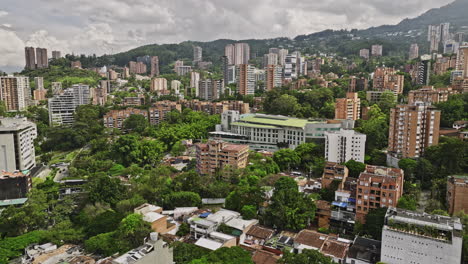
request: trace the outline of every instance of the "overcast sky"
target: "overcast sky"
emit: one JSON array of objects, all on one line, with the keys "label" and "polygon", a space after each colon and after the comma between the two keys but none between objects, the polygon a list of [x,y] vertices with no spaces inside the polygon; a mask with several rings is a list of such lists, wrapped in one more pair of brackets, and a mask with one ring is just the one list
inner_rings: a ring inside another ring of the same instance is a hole
[{"label": "overcast sky", "polygon": [[364,28],[386,24],[395,24],[404,18],[417,16],[429,9],[447,4],[454,0],[274,0],[0,0],[0,70],[24,66],[24,46],[40,46],[48,49],[50,57],[51,50],[61,50],[63,54],[73,52],[77,54],[83,53],[100,55],[106,53],[114,53],[147,44],[156,43],[172,43],[187,40],[207,41],[221,38],[240,39],[254,38],[293,37],[297,35],[311,33],[327,29],[339,29]]}]

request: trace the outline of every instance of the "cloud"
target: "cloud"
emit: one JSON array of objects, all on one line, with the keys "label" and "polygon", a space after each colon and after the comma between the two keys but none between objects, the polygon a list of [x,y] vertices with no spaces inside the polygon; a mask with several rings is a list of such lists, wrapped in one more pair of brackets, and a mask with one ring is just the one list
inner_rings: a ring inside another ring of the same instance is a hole
[{"label": "cloud", "polygon": [[0,39],[9,41],[0,41],[0,54],[3,54],[0,57],[0,66],[24,66],[24,43],[14,32],[10,31],[0,28]]},{"label": "cloud", "polygon": [[292,37],[328,29],[356,28],[360,29],[378,25],[398,23],[403,18],[417,16],[428,9],[444,5],[454,0],[392,0],[297,0],[293,3],[289,0],[239,0],[233,1],[217,0],[79,0],[3,0],[6,11],[0,10],[0,28],[15,30],[16,34],[28,44],[41,45],[51,50],[60,50],[64,53],[68,52],[94,54],[115,53],[139,46],[154,43],[176,43],[187,40],[206,41],[222,38],[242,39],[255,38]]}]

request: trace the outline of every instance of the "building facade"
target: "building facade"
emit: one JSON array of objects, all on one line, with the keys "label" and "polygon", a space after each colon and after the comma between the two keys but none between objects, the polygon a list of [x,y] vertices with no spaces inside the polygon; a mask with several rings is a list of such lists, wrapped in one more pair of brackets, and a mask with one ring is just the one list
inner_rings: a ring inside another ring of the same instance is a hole
[{"label": "building facade", "polygon": [[383,46],[381,45],[372,45],[371,48],[371,55],[374,56],[382,56],[383,54]]},{"label": "building facade", "polygon": [[8,172],[0,171],[0,200],[7,200],[18,199],[27,197],[27,193],[31,190],[32,186],[32,181],[28,171],[25,175],[23,172],[17,171],[12,172]]},{"label": "building facade", "polygon": [[346,94],[346,98],[338,98],[336,99],[335,110],[335,119],[339,119],[356,120],[360,118],[360,109],[361,107],[360,100],[357,93],[353,93],[349,92]]},{"label": "building facade", "polygon": [[365,171],[361,173],[358,179],[358,182],[356,198],[356,219],[365,224],[365,217],[372,209],[384,207],[396,207],[398,201],[403,194],[404,174],[403,170],[395,168],[367,165]]},{"label": "building facade", "polygon": [[194,46],[193,49],[193,61],[195,64],[202,61],[203,60],[202,57],[202,48],[198,46]]},{"label": "building facade", "polygon": [[36,68],[38,69],[47,68],[48,66],[48,58],[47,49],[43,48],[36,48]]},{"label": "building facade", "polygon": [[155,78],[151,80],[150,87],[150,91],[155,92],[163,91],[164,90],[168,90],[168,88],[167,79],[163,78]]},{"label": "building facade", "polygon": [[31,90],[28,77],[21,77],[5,76],[0,78],[0,100],[4,102],[6,107],[6,111],[22,111],[26,109],[31,103]]},{"label": "building facade", "polygon": [[359,53],[359,56],[365,59],[369,59],[370,55],[370,50],[368,49],[361,49]]},{"label": "building facade", "polygon": [[411,43],[409,54],[409,58],[410,60],[417,59],[419,56],[419,47],[417,43],[413,43],[412,45]]},{"label": "building facade", "polygon": [[325,159],[331,162],[342,163],[346,162],[350,160],[353,160],[364,163],[365,153],[365,149],[366,135],[356,132],[353,130],[341,130],[339,131],[329,131],[325,132]]},{"label": "building facade", "polygon": [[461,176],[455,175],[457,176],[449,176],[447,182],[447,195],[448,213],[451,215],[455,214],[461,211],[468,213],[468,199],[465,198],[468,197],[468,176]]},{"label": "building facade", "polygon": [[224,93],[223,88],[224,90],[224,84],[223,80],[206,79],[204,80],[200,80],[199,83],[199,98],[210,101],[219,99],[221,95],[225,94]]},{"label": "building facade", "polygon": [[253,95],[255,92],[255,76],[254,72],[255,68],[251,65],[247,64],[240,64],[236,66],[237,85],[238,93],[242,95]]},{"label": "building facade", "polygon": [[49,121],[51,126],[62,125],[70,125],[74,123],[74,113],[77,107],[81,105],[85,105],[90,103],[91,96],[90,95],[90,88],[88,85],[80,84],[76,84],[71,87],[66,89],[60,94],[48,99]]},{"label": "building facade", "polygon": [[25,69],[27,69],[31,70],[36,69],[36,58],[35,51],[34,47],[25,47],[25,60],[26,62]]},{"label": "building facade", "polygon": [[222,141],[208,141],[207,144],[196,144],[197,172],[201,174],[206,174],[211,175],[224,168],[227,166],[231,167],[233,169],[239,169],[247,167],[248,160],[249,146],[245,145],[230,144]]},{"label": "building facade", "polygon": [[10,172],[28,170],[32,169],[36,165],[35,156],[34,140],[37,138],[37,130],[36,126],[33,122],[29,122],[26,118],[0,118],[0,171]]},{"label": "building facade", "polygon": [[382,231],[381,262],[391,264],[400,264],[417,263],[415,264],[432,263],[457,264],[461,263],[462,253],[462,239],[463,227],[459,218],[452,218],[444,216],[434,215],[394,208],[389,208],[386,214]]},{"label": "building facade", "polygon": [[268,64],[266,68],[266,82],[265,89],[266,91],[270,91],[277,87],[281,87],[282,83],[282,68],[280,65],[274,64]]},{"label": "building facade", "polygon": [[152,56],[151,59],[151,63],[150,61],[151,67],[151,77],[155,77],[159,76],[160,72],[159,67],[159,57],[157,56]]},{"label": "building facade", "polygon": [[395,69],[391,68],[377,68],[374,73],[373,80],[373,89],[377,91],[382,91],[389,90],[397,94],[402,94],[404,86],[404,75],[400,75]]},{"label": "building facade", "polygon": [[418,102],[414,105],[398,105],[394,108],[391,109],[390,116],[388,152],[393,158],[416,158],[422,156],[426,148],[430,146],[437,145],[439,140],[439,134],[440,118],[441,112],[429,104]]},{"label": "building facade", "polygon": [[447,101],[449,96],[455,93],[450,87],[442,88],[435,89],[433,86],[427,86],[420,89],[410,91],[408,95],[408,104],[414,104],[417,102],[422,102],[432,104],[434,104]]}]

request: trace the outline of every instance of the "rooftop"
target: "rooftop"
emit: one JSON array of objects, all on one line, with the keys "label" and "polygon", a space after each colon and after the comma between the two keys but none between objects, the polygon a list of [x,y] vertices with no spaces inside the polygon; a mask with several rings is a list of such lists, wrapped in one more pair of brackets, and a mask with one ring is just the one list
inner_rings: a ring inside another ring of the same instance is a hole
[{"label": "rooftop", "polygon": [[381,242],[379,241],[362,237],[356,237],[353,244],[350,248],[348,253],[348,257],[351,258],[366,261],[370,263],[376,263],[380,258],[380,254]]},{"label": "rooftop", "polygon": [[204,238],[200,238],[195,244],[195,245],[212,250],[215,250],[221,248],[223,245],[224,244],[210,239]]},{"label": "rooftop", "polygon": [[3,207],[13,205],[20,205],[26,203],[26,200],[27,202],[28,198],[19,198],[17,199],[1,200],[0,201],[0,207]]},{"label": "rooftop", "polygon": [[254,220],[244,220],[239,218],[236,218],[232,219],[227,222],[226,223],[227,226],[234,228],[238,230],[243,231],[248,227],[250,226],[258,223],[258,220],[252,219]]},{"label": "rooftop", "polygon": [[234,218],[236,218],[240,216],[240,215],[238,212],[222,209],[217,212],[213,214],[211,214],[205,219],[218,223],[224,223]]},{"label": "rooftop", "polygon": [[274,230],[263,227],[258,225],[254,225],[248,230],[246,234],[249,236],[251,236],[262,239],[266,239],[270,237],[274,234]]},{"label": "rooftop", "polygon": [[150,212],[145,214],[144,213],[143,220],[147,222],[152,223],[164,217],[164,215],[154,212]]},{"label": "rooftop", "polygon": [[243,115],[243,116],[240,121],[242,122],[253,123],[263,125],[280,126],[291,127],[304,128],[309,121],[305,119],[292,118],[284,116],[267,115],[261,114],[252,114],[248,115]]}]

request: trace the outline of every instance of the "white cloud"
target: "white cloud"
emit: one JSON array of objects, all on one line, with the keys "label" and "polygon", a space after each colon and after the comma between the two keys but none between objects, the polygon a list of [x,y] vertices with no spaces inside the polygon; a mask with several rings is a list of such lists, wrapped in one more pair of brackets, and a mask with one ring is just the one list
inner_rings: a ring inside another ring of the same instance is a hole
[{"label": "white cloud", "polygon": [[0,11],[0,17],[3,17],[8,15],[9,13],[5,11],[1,10]]},{"label": "white cloud", "polygon": [[0,39],[9,41],[0,41],[0,54],[3,54],[0,57],[0,66],[24,66],[24,43],[14,32],[6,30],[0,28]]},{"label": "white cloud", "polygon": [[10,24],[4,23],[6,24],[2,24],[3,27],[10,28],[13,26]]}]

